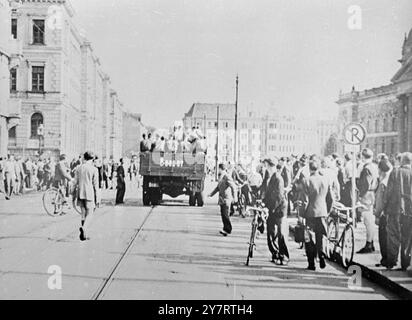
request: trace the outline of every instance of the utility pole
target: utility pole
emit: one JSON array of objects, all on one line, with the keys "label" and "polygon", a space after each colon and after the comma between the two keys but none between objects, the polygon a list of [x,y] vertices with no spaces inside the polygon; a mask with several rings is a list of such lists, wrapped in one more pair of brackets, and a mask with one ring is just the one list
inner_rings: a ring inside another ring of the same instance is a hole
[{"label": "utility pole", "polygon": [[238,78],[238,74],[236,77],[236,92],[235,111],[235,135],[234,154],[234,162],[237,163],[239,159],[238,148],[238,82],[239,84]]},{"label": "utility pole", "polygon": [[218,179],[218,160],[219,142],[219,108],[219,104],[217,107],[217,121],[216,125],[217,129],[216,142],[216,147],[215,164],[215,168],[216,182]]}]

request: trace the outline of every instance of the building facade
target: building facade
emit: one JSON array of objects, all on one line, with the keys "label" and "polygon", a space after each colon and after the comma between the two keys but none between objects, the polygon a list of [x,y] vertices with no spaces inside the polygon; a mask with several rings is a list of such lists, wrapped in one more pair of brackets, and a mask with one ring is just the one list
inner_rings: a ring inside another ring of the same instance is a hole
[{"label": "building facade", "polygon": [[401,66],[392,79],[390,84],[375,88],[362,91],[358,91],[353,87],[351,92],[347,93],[341,93],[337,102],[339,106],[339,129],[338,146],[339,152],[344,152],[344,143],[341,136],[344,126],[351,122],[358,122],[362,124],[367,131],[367,137],[361,146],[371,148],[377,153],[385,153],[389,155],[394,155],[399,152],[412,151],[412,30],[405,37],[402,49],[402,57],[399,61]]},{"label": "building facade", "polygon": [[122,144],[123,151],[123,155],[129,157],[139,154],[140,150],[140,142],[142,139],[142,134],[147,133],[146,129],[142,123],[141,118],[141,114],[137,113],[127,112],[123,112],[123,146]]},{"label": "building facade", "polygon": [[34,156],[41,155],[45,157],[55,156],[64,153],[73,158],[87,150],[91,150],[101,157],[112,155],[110,149],[112,136],[111,123],[116,120],[116,125],[122,126],[121,117],[110,119],[118,114],[112,111],[110,80],[103,71],[99,60],[94,52],[90,42],[80,35],[74,23],[74,11],[68,0],[22,0],[17,8],[11,14],[12,34],[23,43],[24,62],[11,72],[10,97],[17,104],[21,104],[21,123],[9,130],[9,152],[25,156]]},{"label": "building facade", "polygon": [[[325,152],[327,148],[322,148],[324,142],[326,147],[325,137],[329,132],[336,131],[336,121],[324,121],[312,120],[281,116],[274,110],[263,114],[250,109],[249,111],[238,112],[238,142],[237,157],[241,163],[254,163],[263,158],[279,157],[305,153],[309,154]],[[208,152],[207,156],[209,162],[216,161],[216,148],[218,144],[218,161],[234,161],[235,155],[235,104],[218,104],[194,103],[183,119],[184,129],[188,130],[194,127],[199,127],[207,138]],[[219,130],[219,139],[216,138]]]},{"label": "building facade", "polygon": [[12,34],[14,27],[10,18],[13,7],[10,5],[14,4],[7,0],[0,0],[0,30],[2,30],[0,34],[0,157],[5,157],[7,154],[9,139],[8,133],[11,128],[12,131],[19,122],[21,111],[21,105],[19,101],[11,100],[9,94],[11,87],[15,86],[14,78],[10,79],[11,75],[14,75],[14,71],[20,63],[22,59],[22,51],[21,42],[15,38]]}]

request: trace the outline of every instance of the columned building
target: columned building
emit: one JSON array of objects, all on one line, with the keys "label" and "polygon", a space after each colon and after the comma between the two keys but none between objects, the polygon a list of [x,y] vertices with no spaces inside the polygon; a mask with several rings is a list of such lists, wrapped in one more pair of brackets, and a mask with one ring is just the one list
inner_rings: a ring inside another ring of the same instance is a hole
[{"label": "columned building", "polygon": [[11,70],[10,96],[15,106],[21,104],[21,120],[19,125],[9,129],[9,152],[25,156],[37,156],[50,157],[65,153],[72,159],[87,150],[91,150],[101,157],[111,155],[112,123],[111,115],[117,115],[116,126],[122,126],[121,119],[113,110],[110,92],[111,92],[109,77],[103,72],[100,62],[88,40],[81,36],[74,23],[74,11],[68,0],[21,0],[9,19],[13,36],[22,43],[24,60],[19,66]]},{"label": "columned building", "polygon": [[14,131],[17,124],[19,123],[21,111],[21,104],[19,100],[10,99],[9,91],[16,89],[15,75],[15,71],[21,61],[22,53],[21,42],[15,38],[15,27],[14,22],[10,19],[12,10],[11,4],[9,0],[0,0],[0,86],[0,157],[6,157],[9,141],[9,130]]},{"label": "columned building", "polygon": [[371,148],[377,153],[385,153],[389,155],[394,155],[399,152],[412,151],[412,30],[405,37],[402,49],[402,57],[399,61],[401,66],[392,79],[390,84],[375,88],[362,91],[358,91],[353,87],[351,92],[347,93],[341,93],[337,102],[339,106],[339,152],[343,152],[343,144],[342,133],[344,126],[350,122],[361,122],[367,131],[367,137],[362,146]]}]

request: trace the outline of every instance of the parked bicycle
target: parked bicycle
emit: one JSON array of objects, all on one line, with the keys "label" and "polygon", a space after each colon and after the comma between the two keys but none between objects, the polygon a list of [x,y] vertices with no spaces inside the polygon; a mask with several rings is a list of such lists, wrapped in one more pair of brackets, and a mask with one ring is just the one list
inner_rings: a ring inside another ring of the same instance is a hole
[{"label": "parked bicycle", "polygon": [[[327,238],[326,255],[330,260],[340,262],[345,268],[350,266],[353,261],[355,246],[354,235],[353,218],[351,214],[353,208],[345,206],[339,202],[334,204],[331,213],[328,218],[327,227]],[[340,226],[341,222],[346,223],[341,233]],[[358,209],[363,206],[357,206]]]},{"label": "parked bicycle", "polygon": [[250,258],[253,258],[253,253],[256,247],[255,241],[257,236],[257,231],[260,231],[263,235],[265,228],[266,223],[268,216],[268,209],[264,207],[264,205],[261,200],[256,200],[256,206],[248,208],[248,211],[253,214],[252,227],[249,244],[248,250],[248,254],[246,262],[246,266],[250,265],[249,264]]},{"label": "parked bicycle", "polygon": [[[66,199],[65,192],[65,187],[61,185],[57,187],[51,187],[45,191],[42,198],[43,206],[45,210],[48,215],[54,217],[58,217],[67,214],[71,208],[69,203],[71,199],[72,207],[76,212],[80,214],[80,210],[77,206],[74,196],[70,196]],[[68,187],[71,188],[70,184]]]}]

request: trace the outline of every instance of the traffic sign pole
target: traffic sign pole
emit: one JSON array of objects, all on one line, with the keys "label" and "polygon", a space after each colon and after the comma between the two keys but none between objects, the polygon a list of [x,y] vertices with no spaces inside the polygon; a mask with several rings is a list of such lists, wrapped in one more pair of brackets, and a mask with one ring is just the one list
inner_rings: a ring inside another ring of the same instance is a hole
[{"label": "traffic sign pole", "polygon": [[367,134],[365,128],[359,123],[350,123],[344,128],[343,135],[344,139],[346,143],[345,148],[346,151],[350,151],[352,154],[352,192],[351,190],[352,198],[352,210],[353,226],[356,227],[356,178],[357,170],[356,159],[356,155],[360,150],[360,145],[365,139]]}]

